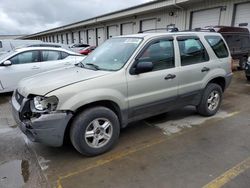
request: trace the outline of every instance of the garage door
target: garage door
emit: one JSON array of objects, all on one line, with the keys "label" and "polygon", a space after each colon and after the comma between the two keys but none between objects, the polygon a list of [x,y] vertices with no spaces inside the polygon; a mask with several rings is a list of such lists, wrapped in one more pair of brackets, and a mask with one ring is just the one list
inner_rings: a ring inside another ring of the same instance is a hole
[{"label": "garage door", "polygon": [[114,26],[108,26],[108,38],[111,38],[118,35],[118,29],[116,25]]},{"label": "garage door", "polygon": [[235,26],[239,26],[239,24],[245,23],[248,25],[246,26],[250,31],[250,3],[243,3],[245,4],[240,4],[236,6],[235,18],[234,25]]},{"label": "garage door", "polygon": [[221,9],[220,8],[216,8],[214,9],[210,9],[206,10],[198,11],[192,13],[192,24],[191,28],[193,29],[197,28],[201,28],[207,26],[212,26],[219,25],[220,19],[220,13]]},{"label": "garage door", "polygon": [[[141,31],[143,31],[152,29],[156,29],[157,27],[156,23],[157,23],[156,19],[146,19],[148,20],[143,20],[139,23],[141,24],[140,27]],[[152,32],[157,32],[155,30],[151,30],[153,31],[149,31]]]},{"label": "garage door", "polygon": [[80,43],[87,43],[86,36],[86,31],[80,31]]},{"label": "garage door", "polygon": [[96,44],[95,33],[94,29],[89,29],[91,30],[87,30],[87,41],[89,45],[95,46]]},{"label": "garage door", "polygon": [[76,43],[74,44],[79,43],[79,34],[77,30],[75,33],[74,31],[74,39],[73,43]]},{"label": "garage door", "polygon": [[105,35],[104,28],[98,28],[97,31],[97,45],[98,45],[102,44],[105,40]]},{"label": "garage door", "polygon": [[134,32],[134,27],[133,23],[123,23],[125,24],[121,24],[121,27],[122,35],[127,35],[135,33]]}]

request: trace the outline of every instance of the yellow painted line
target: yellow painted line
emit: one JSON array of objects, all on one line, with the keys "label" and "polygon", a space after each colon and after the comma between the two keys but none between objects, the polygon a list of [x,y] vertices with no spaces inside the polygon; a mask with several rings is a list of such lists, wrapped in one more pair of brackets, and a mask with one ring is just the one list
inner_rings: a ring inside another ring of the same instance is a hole
[{"label": "yellow painted line", "polygon": [[[152,140],[152,142],[142,145],[136,147],[129,150],[124,151],[113,154],[110,156],[103,159],[97,160],[95,163],[91,164],[85,168],[83,168],[83,169],[68,173],[68,174],[61,176],[58,177],[57,182],[57,188],[63,188],[61,181],[64,179],[68,178],[73,176],[90,170],[96,168],[100,166],[102,166],[115,160],[118,160],[123,158],[138,151],[148,148],[161,143],[165,141],[166,139],[167,138],[162,138],[164,139]],[[237,111],[235,112],[230,113],[225,117],[221,119],[224,119],[230,117],[231,117],[241,112]]]},{"label": "yellow painted line", "polygon": [[224,173],[217,178],[212,181],[203,187],[204,188],[220,188],[238,176],[245,171],[250,168],[250,157],[235,166]]},{"label": "yellow painted line", "polygon": [[226,118],[234,116],[240,113],[240,111],[234,111],[236,112],[229,113],[226,117]]},{"label": "yellow painted line", "polygon": [[73,176],[90,170],[104,165],[111,162],[115,160],[118,160],[123,158],[138,151],[148,148],[161,143],[167,140],[166,138],[161,138],[163,139],[155,139],[148,143],[141,145],[140,145],[129,150],[121,151],[123,152],[118,152],[107,157],[103,159],[97,160],[95,163],[91,164],[85,168],[67,174],[59,177],[57,181],[57,188],[63,188],[61,182],[62,180]]}]

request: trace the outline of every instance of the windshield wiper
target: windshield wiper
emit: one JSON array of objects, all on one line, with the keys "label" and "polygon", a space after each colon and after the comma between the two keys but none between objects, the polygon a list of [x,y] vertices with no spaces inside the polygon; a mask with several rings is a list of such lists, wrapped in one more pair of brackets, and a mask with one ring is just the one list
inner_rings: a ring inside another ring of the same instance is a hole
[{"label": "windshield wiper", "polygon": [[97,70],[100,70],[99,66],[96,65],[91,63],[87,63],[85,64],[93,67]]},{"label": "windshield wiper", "polygon": [[76,64],[74,65],[78,67],[84,68],[84,66],[81,62]]}]

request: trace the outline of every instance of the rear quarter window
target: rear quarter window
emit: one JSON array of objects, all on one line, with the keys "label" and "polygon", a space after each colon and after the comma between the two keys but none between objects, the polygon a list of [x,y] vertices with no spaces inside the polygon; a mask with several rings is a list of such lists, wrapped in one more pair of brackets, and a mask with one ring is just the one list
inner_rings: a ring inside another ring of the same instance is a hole
[{"label": "rear quarter window", "polygon": [[65,52],[61,52],[61,59],[64,59],[68,57],[69,55],[69,54]]},{"label": "rear quarter window", "polygon": [[205,36],[205,38],[211,47],[218,58],[225,58],[229,56],[229,53],[227,48],[224,42],[220,36]]}]

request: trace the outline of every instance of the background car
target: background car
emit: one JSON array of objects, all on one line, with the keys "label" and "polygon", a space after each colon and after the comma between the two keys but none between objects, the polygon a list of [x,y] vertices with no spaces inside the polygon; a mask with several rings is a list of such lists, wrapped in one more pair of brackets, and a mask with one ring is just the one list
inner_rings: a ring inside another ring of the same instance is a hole
[{"label": "background car", "polygon": [[70,49],[75,52],[80,53],[78,52],[82,49],[91,46],[89,44],[77,43],[79,44],[74,44],[69,46]]},{"label": "background car", "polygon": [[241,69],[245,69],[245,66],[250,55],[250,34],[248,29],[246,28],[239,27],[219,26],[209,26],[202,29],[208,30],[212,32],[216,32],[221,34],[223,36],[227,43],[229,47],[231,55],[233,59],[238,59],[239,61],[239,68]]},{"label": "background car", "polygon": [[71,51],[60,48],[42,47],[29,47],[25,48],[17,49],[15,50],[0,56],[0,93],[9,92],[13,91],[16,87],[18,82],[22,79],[42,72],[47,71],[54,69],[63,67],[72,66],[76,64],[85,58],[85,57],[81,55]]},{"label": "background car", "polygon": [[248,62],[246,63],[245,70],[245,74],[248,81],[250,81],[250,56],[248,59]]},{"label": "background car", "polygon": [[80,50],[79,53],[85,55],[87,55],[93,51],[96,47],[97,46],[91,46],[87,47],[83,49]]}]

